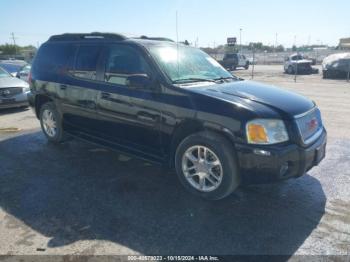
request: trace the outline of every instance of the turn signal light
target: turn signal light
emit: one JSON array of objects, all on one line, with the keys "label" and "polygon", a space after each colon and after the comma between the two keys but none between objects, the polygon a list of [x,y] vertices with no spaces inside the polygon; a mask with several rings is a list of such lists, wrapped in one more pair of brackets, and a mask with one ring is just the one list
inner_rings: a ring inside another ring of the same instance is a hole
[{"label": "turn signal light", "polygon": [[268,137],[265,129],[262,125],[254,124],[249,124],[248,127],[248,141],[252,143],[267,143],[268,141]]}]

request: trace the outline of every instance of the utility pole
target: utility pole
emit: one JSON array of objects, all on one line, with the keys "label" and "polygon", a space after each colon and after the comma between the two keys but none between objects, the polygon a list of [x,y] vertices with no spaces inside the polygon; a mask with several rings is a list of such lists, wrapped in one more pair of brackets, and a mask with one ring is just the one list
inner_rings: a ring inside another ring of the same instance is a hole
[{"label": "utility pole", "polygon": [[11,39],[13,40],[13,44],[15,49],[15,56],[17,54],[16,41],[16,36],[15,38],[13,31],[11,34]]},{"label": "utility pole", "polygon": [[240,53],[242,53],[242,28],[240,28]]}]

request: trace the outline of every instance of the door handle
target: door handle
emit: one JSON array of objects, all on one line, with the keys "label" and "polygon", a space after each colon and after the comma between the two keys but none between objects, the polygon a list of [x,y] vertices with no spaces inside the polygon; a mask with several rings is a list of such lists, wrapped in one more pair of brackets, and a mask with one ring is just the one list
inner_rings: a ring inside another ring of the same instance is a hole
[{"label": "door handle", "polygon": [[106,92],[102,92],[101,94],[101,98],[104,99],[110,98],[111,96],[111,94]]},{"label": "door handle", "polygon": [[59,86],[61,90],[66,90],[67,89],[67,85],[62,84]]},{"label": "door handle", "polygon": [[140,112],[137,114],[137,118],[141,120],[152,122],[156,122],[158,118],[158,116],[156,115],[150,114],[146,112]]}]

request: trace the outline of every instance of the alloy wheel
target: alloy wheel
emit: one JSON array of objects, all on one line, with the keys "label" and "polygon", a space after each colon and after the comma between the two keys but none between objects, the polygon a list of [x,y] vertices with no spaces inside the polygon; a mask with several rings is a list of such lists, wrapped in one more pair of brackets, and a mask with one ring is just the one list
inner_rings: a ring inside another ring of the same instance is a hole
[{"label": "alloy wheel", "polygon": [[219,187],[222,181],[223,175],[223,170],[222,165],[220,160],[214,152],[207,147],[201,145],[197,145],[191,147],[187,149],[182,158],[182,170],[185,177],[191,186],[198,190],[202,192],[209,192],[213,191]]},{"label": "alloy wheel", "polygon": [[42,122],[45,133],[50,137],[55,137],[57,133],[57,122],[53,112],[51,110],[47,109],[46,108],[43,112],[42,117]]}]

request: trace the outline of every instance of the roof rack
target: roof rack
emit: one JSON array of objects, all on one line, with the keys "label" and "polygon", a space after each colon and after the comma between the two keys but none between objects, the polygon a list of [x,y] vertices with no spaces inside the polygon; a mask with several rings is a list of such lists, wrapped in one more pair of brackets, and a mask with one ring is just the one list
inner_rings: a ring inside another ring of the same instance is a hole
[{"label": "roof rack", "polygon": [[161,41],[174,42],[172,39],[161,37],[150,37],[143,35],[138,38],[140,39],[153,40],[157,41]]},{"label": "roof rack", "polygon": [[51,36],[48,41],[70,41],[85,40],[94,39],[94,40],[98,39],[111,40],[115,40],[119,41],[126,40],[127,38],[121,34],[109,33],[91,32],[93,33],[66,33],[64,34]]}]

